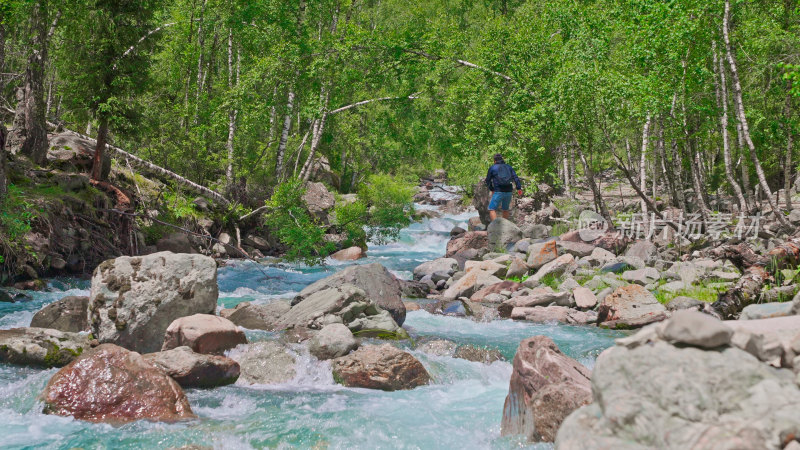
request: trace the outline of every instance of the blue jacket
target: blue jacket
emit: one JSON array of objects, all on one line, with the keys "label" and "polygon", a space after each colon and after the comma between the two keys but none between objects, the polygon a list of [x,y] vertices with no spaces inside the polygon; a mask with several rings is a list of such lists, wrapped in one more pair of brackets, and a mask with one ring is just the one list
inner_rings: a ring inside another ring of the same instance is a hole
[{"label": "blue jacket", "polygon": [[511,170],[512,178],[516,186],[516,190],[522,190],[521,182],[514,170],[511,166],[503,162],[492,165],[489,169],[485,181],[490,191],[501,192],[513,192],[513,188],[509,186],[509,187],[502,188],[495,186],[496,182],[498,181],[499,169],[500,166],[507,166]]}]

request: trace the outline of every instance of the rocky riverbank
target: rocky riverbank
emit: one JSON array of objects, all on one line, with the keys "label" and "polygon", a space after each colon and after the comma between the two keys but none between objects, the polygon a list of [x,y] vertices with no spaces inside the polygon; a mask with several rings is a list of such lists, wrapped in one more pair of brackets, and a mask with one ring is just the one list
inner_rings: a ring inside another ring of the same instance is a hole
[{"label": "rocky riverbank", "polygon": [[[315,367],[318,375],[344,387],[388,391],[415,391],[443,382],[437,357],[490,367],[513,357],[513,370],[504,375],[508,388],[505,406],[495,410],[504,436],[556,443],[559,448],[582,448],[594,441],[615,449],[618,445],[703,447],[710,440],[775,448],[789,445],[797,434],[793,413],[798,393],[797,371],[800,302],[754,303],[740,309],[741,320],[720,321],[721,311],[705,292],[725,293],[736,289],[750,268],[737,259],[724,257],[724,244],[681,253],[666,242],[624,239],[607,233],[586,240],[580,230],[568,230],[552,238],[555,216],[536,213],[517,222],[500,219],[488,224],[462,214],[465,226],[437,232],[450,235],[441,258],[420,262],[403,277],[372,260],[341,268],[291,294],[265,302],[236,301],[221,308],[219,271],[213,258],[202,254],[163,252],[107,260],[96,268],[87,297],[68,297],[45,306],[30,322],[30,327],[0,330],[0,360],[14,365],[61,369],[53,374],[42,395],[43,412],[98,422],[119,423],[142,419],[172,422],[196,418],[199,406],[184,391],[240,386],[285,385]],[[496,323],[530,324],[538,329],[641,330],[602,354],[593,369],[565,354],[550,337],[530,334],[513,354],[459,340],[459,329],[443,331],[436,337],[415,337],[420,331],[406,324],[409,314],[456,317],[460,324],[489,329]],[[793,295],[793,280],[787,276],[760,286],[761,299],[769,300],[774,290]],[[681,411],[678,418],[654,412],[668,403]],[[692,430],[680,441],[663,432],[668,429]],[[96,376],[100,367],[115,367],[113,377]],[[763,254],[774,256],[787,248],[779,245]],[[652,394],[647,391],[655,380],[664,380]],[[733,408],[740,399],[754,408]],[[101,403],[77,400],[101,397]],[[746,367],[745,376],[735,372],[737,367]],[[435,211],[423,221],[436,221]],[[270,283],[268,276],[256,284]]]}]

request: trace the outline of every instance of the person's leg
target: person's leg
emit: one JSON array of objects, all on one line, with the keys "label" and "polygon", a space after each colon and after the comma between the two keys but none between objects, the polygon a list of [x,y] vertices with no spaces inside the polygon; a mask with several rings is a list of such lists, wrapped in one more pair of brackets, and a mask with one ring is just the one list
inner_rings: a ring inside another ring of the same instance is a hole
[{"label": "person's leg", "polygon": [[507,220],[510,218],[510,206],[512,197],[512,193],[503,193],[502,204],[501,203],[502,209],[502,217]]},{"label": "person's leg", "polygon": [[488,208],[489,210],[490,220],[493,221],[497,218],[497,214],[496,210],[501,208],[500,200],[501,200],[499,192],[494,192],[491,196]]}]

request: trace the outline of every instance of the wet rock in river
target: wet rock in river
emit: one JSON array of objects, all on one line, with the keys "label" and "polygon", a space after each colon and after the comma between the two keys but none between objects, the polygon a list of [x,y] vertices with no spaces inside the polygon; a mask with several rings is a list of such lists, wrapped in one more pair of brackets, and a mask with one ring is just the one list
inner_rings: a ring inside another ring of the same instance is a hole
[{"label": "wet rock in river", "polygon": [[80,357],[57,372],[49,381],[42,396],[45,413],[72,417],[85,421],[120,423],[143,419],[158,421],[174,421],[195,417],[180,386],[163,371],[137,353],[112,344],[104,344]]},{"label": "wet rock in river", "polygon": [[370,264],[351,266],[335,274],[318,281],[304,288],[292,301],[292,305],[298,305],[317,292],[331,288],[340,287],[347,284],[360,288],[370,300],[376,303],[380,308],[389,312],[397,325],[402,325],[405,319],[406,311],[401,298],[402,293],[399,281],[382,265],[374,263]]},{"label": "wet rock in river", "polygon": [[204,388],[228,385],[236,382],[240,374],[240,366],[236,361],[224,356],[200,354],[193,351],[190,347],[182,346],[175,349],[143,355],[147,359],[165,372],[183,387],[199,387]]},{"label": "wet rock in river", "polygon": [[83,334],[64,332],[52,329],[30,327],[32,328],[17,328],[5,330],[0,330],[0,362],[41,367],[61,367],[71,362],[90,348],[90,342],[88,336]]},{"label": "wet rock in river", "polygon": [[46,306],[36,313],[32,319],[30,327],[47,328],[68,332],[79,332],[88,330],[87,311],[88,309],[89,297],[75,296],[69,296],[61,299]]},{"label": "wet rock in river", "polygon": [[162,351],[168,350],[183,346],[187,346],[197,353],[206,354],[220,354],[238,345],[248,343],[244,332],[229,320],[222,317],[206,314],[196,314],[191,316],[182,317],[172,322],[166,331]]},{"label": "wet rock in river", "polygon": [[279,329],[277,325],[278,321],[282,315],[288,312],[291,308],[290,301],[276,300],[266,304],[255,304],[248,302],[244,302],[237,304],[235,308],[229,309],[224,309],[220,312],[220,316],[229,320],[239,326],[248,329],[256,329],[270,331],[276,331]]},{"label": "wet rock in river", "polygon": [[356,351],[346,356],[333,361],[333,369],[334,379],[341,384],[350,387],[358,387],[391,391],[412,389],[429,383],[431,378],[427,371],[421,363],[409,353],[402,351],[388,344],[379,346],[369,345],[363,346]]},{"label": "wet rock in river", "polygon": [[591,402],[591,372],[578,362],[563,354],[552,340],[545,336],[535,336],[521,342],[513,361],[513,370],[508,393],[504,404],[501,431],[502,436],[522,434],[530,441],[554,442],[559,427],[566,417],[578,408]]},{"label": "wet rock in river", "polygon": [[348,327],[342,324],[331,324],[326,326],[309,341],[309,352],[320,360],[332,359],[343,356],[358,348],[359,344]]},{"label": "wet rock in river", "polygon": [[248,384],[276,384],[288,382],[296,376],[295,358],[287,352],[286,348],[279,343],[267,341],[249,344],[235,349],[229,354],[230,358],[238,362],[240,366],[240,375],[239,380]]}]

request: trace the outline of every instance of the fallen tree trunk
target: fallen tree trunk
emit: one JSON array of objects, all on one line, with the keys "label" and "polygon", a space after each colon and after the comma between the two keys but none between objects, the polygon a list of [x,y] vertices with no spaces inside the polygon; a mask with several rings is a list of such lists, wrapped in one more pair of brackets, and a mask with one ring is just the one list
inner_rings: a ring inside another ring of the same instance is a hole
[{"label": "fallen tree trunk", "polygon": [[713,256],[730,260],[743,274],[736,284],[723,293],[719,294],[718,300],[710,306],[711,310],[721,318],[726,320],[737,319],[744,307],[756,302],[760,296],[764,283],[773,279],[773,274],[781,269],[797,267],[800,262],[800,239],[793,239],[778,246],[764,255],[758,255],[745,243],[734,245],[726,245],[712,251]]},{"label": "fallen tree trunk", "polygon": [[[221,194],[204,186],[198,184],[169,170],[147,161],[123,150],[118,147],[106,144],[106,148],[111,154],[119,159],[124,159],[136,166],[149,171],[159,176],[173,180],[181,185],[198,194],[209,199],[217,201],[224,205],[229,205],[231,202]],[[91,142],[96,144],[97,140],[87,135],[64,128],[63,129]],[[48,121],[47,125],[53,129],[59,129],[58,125]],[[4,109],[13,113],[13,109],[3,108]]]}]

